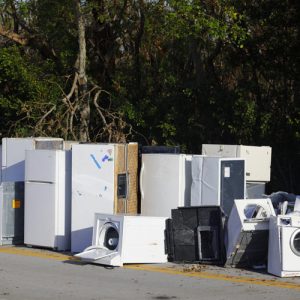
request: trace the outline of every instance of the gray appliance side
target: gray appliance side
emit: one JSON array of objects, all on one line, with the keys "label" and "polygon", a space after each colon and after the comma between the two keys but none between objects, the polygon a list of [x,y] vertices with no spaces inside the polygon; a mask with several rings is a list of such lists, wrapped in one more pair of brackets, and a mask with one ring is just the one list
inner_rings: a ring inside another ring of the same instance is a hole
[{"label": "gray appliance side", "polygon": [[192,155],[186,155],[184,163],[184,178],[185,176],[184,183],[185,181],[184,188],[184,206],[187,207],[191,206],[191,195],[192,177]]},{"label": "gray appliance side", "polygon": [[217,157],[203,157],[203,161],[202,174],[201,183],[202,187],[201,202],[202,205],[214,205],[221,206],[221,184],[220,180],[221,174],[220,163],[219,163],[221,158]]},{"label": "gray appliance side", "polygon": [[65,182],[64,180],[65,188],[65,224],[66,240],[66,244],[69,246],[66,248],[70,249],[71,245],[71,208],[72,202],[71,204],[72,198],[72,187],[71,189],[72,183],[72,151],[70,150],[65,150],[65,156],[66,154],[65,163]]},{"label": "gray appliance side", "polygon": [[63,150],[64,148],[64,140],[61,138],[35,138],[34,141],[34,149],[54,150]]},{"label": "gray appliance side", "polygon": [[22,244],[24,241],[24,182],[3,182],[1,186],[1,211],[0,209],[1,217],[1,245],[10,244]]},{"label": "gray appliance side", "polygon": [[225,237],[226,257],[229,258],[232,254],[234,251],[235,247],[238,243],[239,238],[242,226],[238,211],[236,206],[233,206],[233,207],[228,218],[226,218]]},{"label": "gray appliance side", "polygon": [[246,198],[251,199],[259,199],[264,197],[266,188],[266,183],[264,182],[254,182],[246,181]]}]

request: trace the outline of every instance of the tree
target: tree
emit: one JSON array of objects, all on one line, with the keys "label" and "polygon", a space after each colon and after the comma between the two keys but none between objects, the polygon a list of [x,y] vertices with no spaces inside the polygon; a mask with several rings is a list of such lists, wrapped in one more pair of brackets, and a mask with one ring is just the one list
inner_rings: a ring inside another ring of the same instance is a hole
[{"label": "tree", "polygon": [[202,143],[217,143],[269,145],[273,148],[273,171],[271,188],[300,192],[297,184],[300,146],[299,83],[299,3],[291,1],[250,0],[246,4],[242,1],[197,1],[175,0],[161,1],[99,0],[77,1],[28,0],[24,1],[1,0],[0,7],[0,99],[2,132],[6,135],[54,135],[85,141],[123,142],[132,139],[142,143],[180,145],[183,152],[200,153]]}]

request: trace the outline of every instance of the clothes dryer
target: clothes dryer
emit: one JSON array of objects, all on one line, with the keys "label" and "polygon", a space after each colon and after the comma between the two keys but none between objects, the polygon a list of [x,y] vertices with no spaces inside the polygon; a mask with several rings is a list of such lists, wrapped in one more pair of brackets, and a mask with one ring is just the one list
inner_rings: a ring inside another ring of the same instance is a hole
[{"label": "clothes dryer", "polygon": [[166,218],[162,217],[119,215],[101,214],[95,213],[95,221],[93,229],[93,244],[80,253],[74,256],[81,258],[81,260],[98,264],[114,266],[121,266],[126,263],[162,263],[167,262],[167,257],[165,253],[164,240],[164,233]]}]

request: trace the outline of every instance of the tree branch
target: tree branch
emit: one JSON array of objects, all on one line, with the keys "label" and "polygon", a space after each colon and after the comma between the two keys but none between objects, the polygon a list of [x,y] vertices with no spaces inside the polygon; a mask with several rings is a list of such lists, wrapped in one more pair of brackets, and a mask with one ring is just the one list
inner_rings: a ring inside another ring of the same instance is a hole
[{"label": "tree branch", "polygon": [[0,27],[0,35],[23,46],[28,45],[28,39],[19,34],[13,32]]}]

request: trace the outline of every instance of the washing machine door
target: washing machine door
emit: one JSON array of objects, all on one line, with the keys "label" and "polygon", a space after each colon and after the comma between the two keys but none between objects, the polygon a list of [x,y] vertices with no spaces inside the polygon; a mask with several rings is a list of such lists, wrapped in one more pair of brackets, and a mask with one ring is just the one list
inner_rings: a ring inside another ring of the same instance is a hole
[{"label": "washing machine door", "polygon": [[291,237],[290,244],[291,248],[295,255],[297,255],[299,258],[300,260],[300,229],[297,230],[293,233]]},{"label": "washing machine door", "polygon": [[82,252],[74,256],[81,258],[81,260],[94,263],[113,266],[121,266],[122,264],[119,249],[119,229],[117,225],[112,222],[106,222],[97,228],[96,239],[96,244],[91,246],[87,248]]},{"label": "washing machine door", "polygon": [[97,246],[105,248],[111,251],[117,251],[119,244],[119,229],[117,225],[115,223],[111,222],[106,222],[98,228],[96,235],[96,244]]},{"label": "washing machine door", "polygon": [[281,238],[282,260],[282,270],[285,271],[292,271],[299,272],[300,270],[300,228],[290,227],[282,227],[281,232]]}]

